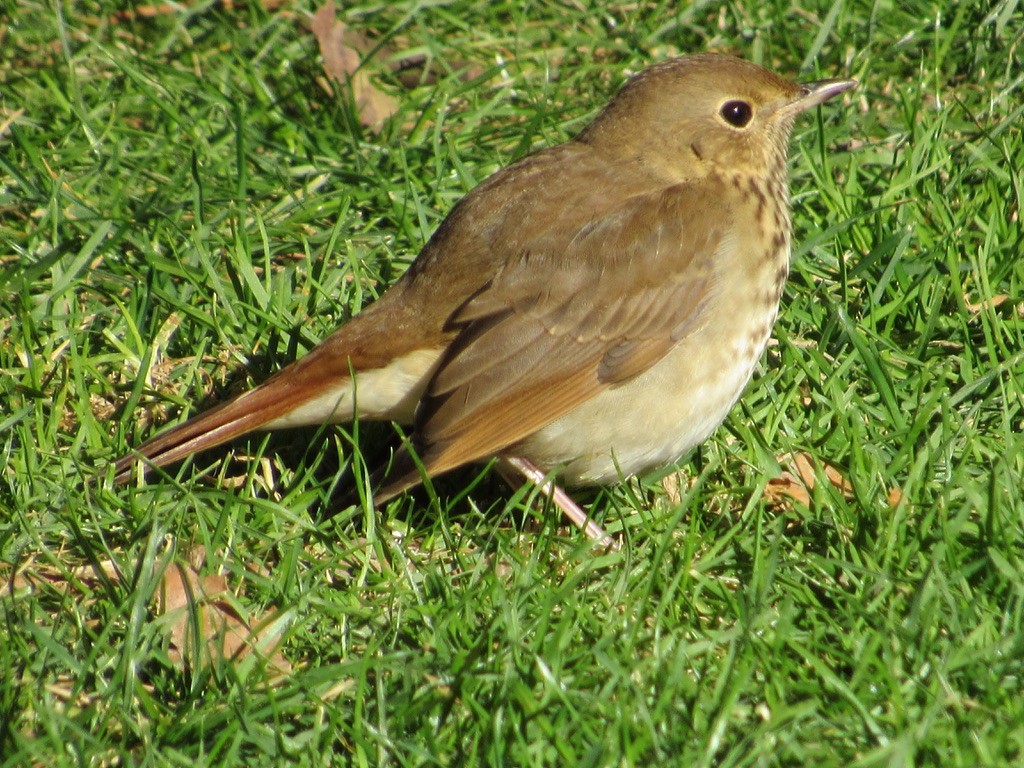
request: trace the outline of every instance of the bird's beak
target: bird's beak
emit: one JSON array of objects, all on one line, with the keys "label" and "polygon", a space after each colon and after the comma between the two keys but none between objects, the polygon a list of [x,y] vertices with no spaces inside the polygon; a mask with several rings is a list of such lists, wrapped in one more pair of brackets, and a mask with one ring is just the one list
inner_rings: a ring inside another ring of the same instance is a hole
[{"label": "bird's beak", "polygon": [[820,81],[801,84],[800,90],[791,102],[783,107],[781,111],[796,114],[816,106],[841,93],[853,88],[859,83],[855,80],[849,79],[829,79]]}]

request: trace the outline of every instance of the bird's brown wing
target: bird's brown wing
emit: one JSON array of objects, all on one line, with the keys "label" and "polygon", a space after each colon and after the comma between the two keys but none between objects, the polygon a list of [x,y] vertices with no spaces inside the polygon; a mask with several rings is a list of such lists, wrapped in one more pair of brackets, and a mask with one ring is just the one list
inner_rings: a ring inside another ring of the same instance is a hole
[{"label": "bird's brown wing", "polygon": [[[519,242],[520,252],[507,254],[500,271],[451,318],[459,333],[443,357],[417,413],[415,445],[426,472],[433,475],[499,453],[611,386],[625,382],[653,366],[681,339],[706,320],[704,310],[716,289],[715,255],[725,244],[729,213],[721,192],[705,181],[699,185],[685,184],[632,196],[602,216],[570,232],[553,227],[531,241]],[[383,499],[419,481],[419,472],[406,466],[382,493]]]}]

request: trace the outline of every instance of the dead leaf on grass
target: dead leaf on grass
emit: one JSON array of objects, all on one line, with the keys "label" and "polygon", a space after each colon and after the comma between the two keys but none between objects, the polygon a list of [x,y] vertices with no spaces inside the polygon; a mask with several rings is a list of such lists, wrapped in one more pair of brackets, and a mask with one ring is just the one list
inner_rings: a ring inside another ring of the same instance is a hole
[{"label": "dead leaf on grass", "polygon": [[[810,505],[811,498],[810,493],[817,483],[816,460],[807,453],[802,452],[793,454],[786,454],[777,458],[784,470],[779,476],[770,480],[766,486],[765,495],[770,502],[781,503],[788,499],[806,506]],[[822,470],[831,485],[837,489],[847,498],[852,497],[852,485],[835,466],[825,463]]]},{"label": "dead leaf on grass", "polygon": [[374,47],[371,41],[359,32],[352,30],[342,21],[336,18],[334,2],[330,0],[318,9],[311,19],[311,30],[316,38],[323,58],[325,74],[336,82],[348,84],[361,124],[375,131],[379,131],[384,123],[397,109],[397,100],[377,88],[373,83],[363,59]]},{"label": "dead leaf on grass", "polygon": [[665,476],[661,481],[661,485],[669,502],[675,505],[680,503],[682,498],[682,494],[680,490],[680,473],[676,472]]},{"label": "dead leaf on grass", "polygon": [[903,501],[903,494],[901,488],[898,486],[892,486],[888,494],[887,502],[890,507],[894,509]]},{"label": "dead leaf on grass", "polygon": [[1009,300],[1009,296],[1002,294],[997,294],[989,298],[976,302],[972,302],[969,295],[964,296],[965,307],[973,314],[976,315],[987,309],[994,309]]},{"label": "dead leaf on grass", "polygon": [[[176,665],[206,666],[210,661],[225,661],[237,664],[255,653],[266,660],[271,671],[280,674],[287,674],[292,667],[279,648],[288,621],[273,609],[261,616],[248,614],[235,600],[225,575],[205,573],[205,550],[200,547],[189,553],[185,560],[178,558],[164,569],[158,589],[156,612],[170,641],[169,658]],[[59,594],[72,594],[79,603],[87,604],[95,593],[104,592],[103,582],[118,584],[122,582],[121,570],[110,560],[70,569],[30,561],[11,573],[0,573],[7,592],[19,598],[42,589],[50,589]]]},{"label": "dead leaf on grass", "polygon": [[696,482],[696,478],[692,477],[681,471],[677,471],[667,475],[661,480],[660,484],[669,502],[674,505],[678,505],[682,500],[685,494],[691,490]]},{"label": "dead leaf on grass", "polygon": [[189,562],[175,561],[164,571],[157,600],[157,613],[163,617],[171,644],[169,656],[175,664],[205,665],[209,660],[238,662],[253,653],[261,654],[277,672],[286,674],[292,668],[279,649],[283,628],[276,611],[270,611],[262,617],[247,616],[237,604],[223,575],[201,573],[205,563],[205,550],[198,548],[190,554]]}]

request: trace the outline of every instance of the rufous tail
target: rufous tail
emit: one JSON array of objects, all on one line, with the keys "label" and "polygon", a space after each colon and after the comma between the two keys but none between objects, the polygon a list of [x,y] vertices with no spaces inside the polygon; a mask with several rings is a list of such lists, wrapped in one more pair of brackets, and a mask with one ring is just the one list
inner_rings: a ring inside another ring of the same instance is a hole
[{"label": "rufous tail", "polygon": [[[288,367],[261,385],[230,401],[202,413],[189,420],[154,437],[118,459],[115,463],[115,482],[122,483],[131,480],[133,465],[140,464],[147,468],[161,467],[181,460],[193,454],[216,447],[248,433],[285,421],[290,422],[285,426],[300,426],[304,423],[322,423],[347,420],[352,413],[338,414],[338,418],[331,418],[330,408],[323,401],[325,388],[312,382],[297,381],[294,370]],[[308,418],[288,418],[312,402],[317,402],[316,413],[311,413]],[[326,388],[337,392],[345,388],[336,386]]]}]

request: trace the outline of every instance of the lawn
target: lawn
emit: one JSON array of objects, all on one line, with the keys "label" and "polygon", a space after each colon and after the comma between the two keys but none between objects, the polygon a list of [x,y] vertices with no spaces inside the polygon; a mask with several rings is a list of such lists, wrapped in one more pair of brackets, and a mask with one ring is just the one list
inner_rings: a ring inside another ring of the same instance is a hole
[{"label": "lawn", "polygon": [[[314,33],[316,5],[290,2],[54,3],[25,0],[0,9],[0,761],[1,766],[397,765],[974,766],[1024,762],[1024,181],[1024,9],[1015,2],[783,2],[353,3],[337,10],[325,57]],[[343,501],[395,444],[391,426],[370,423],[249,437],[128,486],[112,484],[111,461],[161,428],[262,380],[313,345],[394,282],[456,201],[498,167],[575,135],[631,72],[670,56],[707,49],[735,53],[795,79],[857,77],[859,88],[799,121],[790,157],[795,256],[773,342],[739,405],[705,445],[665,471],[578,497],[624,546],[599,552],[528,489],[510,489],[483,466],[456,473],[380,508]],[[331,77],[346,54],[366,60],[349,86]]]}]

